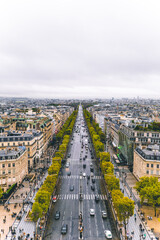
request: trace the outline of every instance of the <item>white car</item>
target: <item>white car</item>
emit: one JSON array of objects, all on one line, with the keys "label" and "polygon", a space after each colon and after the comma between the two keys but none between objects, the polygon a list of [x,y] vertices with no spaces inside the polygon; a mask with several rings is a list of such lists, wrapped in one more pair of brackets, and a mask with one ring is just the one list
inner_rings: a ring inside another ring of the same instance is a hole
[{"label": "white car", "polygon": [[83,177],[86,177],[86,173],[83,173]]},{"label": "white car", "polygon": [[109,230],[105,230],[104,233],[105,233],[105,237],[108,239],[112,239],[112,235],[110,231]]},{"label": "white car", "polygon": [[68,161],[66,164],[66,168],[69,168],[69,164],[70,165]]},{"label": "white car", "polygon": [[90,209],[90,215],[93,216],[95,215],[95,210],[94,209]]},{"label": "white car", "polygon": [[102,218],[107,218],[107,212],[106,211],[102,211]]}]

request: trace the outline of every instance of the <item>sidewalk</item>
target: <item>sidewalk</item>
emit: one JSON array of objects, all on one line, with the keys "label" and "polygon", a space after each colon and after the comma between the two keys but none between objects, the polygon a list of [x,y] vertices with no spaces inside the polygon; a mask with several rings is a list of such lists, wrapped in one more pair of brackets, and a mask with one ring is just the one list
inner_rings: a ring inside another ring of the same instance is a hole
[{"label": "sidewalk", "polygon": [[[147,221],[143,221],[141,220],[145,217],[141,214],[140,209],[141,205],[140,204],[140,198],[137,192],[134,188],[136,184],[137,180],[134,175],[130,172],[127,166],[121,167],[120,165],[118,168],[118,171],[115,171],[115,175],[119,178],[120,182],[120,187],[124,192],[124,196],[126,196],[135,201],[135,206],[134,213],[135,215],[131,216],[127,225],[128,237],[131,237],[127,239],[140,240],[144,239],[147,240],[156,240],[156,238],[152,231],[151,230],[147,225]],[[117,166],[113,161],[112,158],[112,152],[110,152],[111,156],[112,163]],[[139,226],[141,223],[143,231],[141,231]],[[144,237],[144,233],[146,237],[144,238],[142,238],[142,236]],[[136,222],[135,220],[135,216],[136,214]]]},{"label": "sidewalk", "polygon": [[[34,222],[28,221],[27,221],[26,217],[29,211],[32,207],[32,204],[34,201],[35,196],[38,190],[41,186],[48,174],[48,171],[46,171],[46,172],[41,179],[37,182],[36,186],[34,184],[31,189],[31,190],[26,198],[26,200],[29,200],[29,203],[23,204],[21,204],[22,207],[18,210],[20,210],[18,216],[20,216],[20,220],[16,219],[12,226],[12,233],[10,230],[9,233],[8,232],[7,237],[1,238],[4,239],[9,240],[13,239],[18,240],[20,236],[22,240],[23,239],[26,239],[26,236],[28,236],[28,240],[34,238],[35,226]],[[19,199],[19,201],[23,201],[23,199]],[[16,200],[17,199],[13,199],[12,201]],[[36,191],[35,189],[36,188]]]},{"label": "sidewalk", "polygon": [[[35,196],[39,188],[40,188],[48,174],[48,170],[46,170],[46,172],[42,174],[43,173],[39,173],[37,177],[37,180],[35,184],[31,183],[28,181],[24,180],[22,184],[22,187],[18,188],[17,190],[10,199],[8,204],[7,207],[11,211],[7,211],[7,209],[3,207],[5,206],[0,205],[0,240],[12,240],[10,239],[19,240],[20,236],[22,240],[27,238],[29,240],[34,238],[35,227],[35,223],[30,221],[26,221],[26,216],[31,209],[34,201]],[[55,150],[54,148],[54,150],[50,156],[50,161],[52,158],[53,153],[54,155]],[[14,216],[11,214],[15,212]],[[11,229],[12,227],[12,231],[11,233]],[[5,223],[2,222],[5,221]]]}]

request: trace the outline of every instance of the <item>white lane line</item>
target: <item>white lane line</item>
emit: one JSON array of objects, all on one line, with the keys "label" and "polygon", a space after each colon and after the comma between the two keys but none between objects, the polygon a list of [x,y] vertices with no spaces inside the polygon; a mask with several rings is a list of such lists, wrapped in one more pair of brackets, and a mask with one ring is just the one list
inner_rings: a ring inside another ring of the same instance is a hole
[{"label": "white lane line", "polygon": [[71,210],[70,223],[70,231],[69,240],[71,239],[72,226],[72,212]]}]

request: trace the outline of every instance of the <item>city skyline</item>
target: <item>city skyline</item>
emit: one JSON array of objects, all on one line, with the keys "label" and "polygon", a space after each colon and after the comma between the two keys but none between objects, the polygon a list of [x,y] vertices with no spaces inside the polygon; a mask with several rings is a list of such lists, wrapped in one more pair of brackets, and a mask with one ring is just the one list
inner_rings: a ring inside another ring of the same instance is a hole
[{"label": "city skyline", "polygon": [[103,1],[83,1],[79,2],[71,1],[54,2],[49,1],[45,1],[45,6],[43,1],[22,1],[13,1],[9,1],[1,3],[0,14],[0,19],[3,24],[0,30],[1,39],[0,42],[0,79],[1,83],[0,96],[10,97],[51,98],[96,98],[127,97],[131,98],[139,96],[143,98],[159,98],[160,78],[159,66],[160,52],[158,48],[160,39],[160,31],[157,24],[160,22],[160,18],[158,10],[160,5],[158,1],[153,2],[149,1]]}]

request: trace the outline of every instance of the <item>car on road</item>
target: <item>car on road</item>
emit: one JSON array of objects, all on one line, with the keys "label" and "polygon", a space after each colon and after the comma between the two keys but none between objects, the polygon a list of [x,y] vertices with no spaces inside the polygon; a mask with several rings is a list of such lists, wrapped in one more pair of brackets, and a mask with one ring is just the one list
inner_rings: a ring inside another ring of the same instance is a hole
[{"label": "car on road", "polygon": [[61,228],[61,234],[66,234],[68,229],[68,225],[67,224],[63,224]]},{"label": "car on road", "polygon": [[73,191],[74,189],[74,185],[71,185],[70,187],[70,191]]},{"label": "car on road", "polygon": [[87,175],[87,179],[90,180],[90,175]]},{"label": "car on road", "polygon": [[86,164],[83,164],[83,168],[86,168]]},{"label": "car on road", "polygon": [[94,168],[92,167],[90,167],[90,171],[93,172],[94,172]]},{"label": "car on road", "polygon": [[92,178],[94,175],[94,173],[92,171],[90,175],[91,175]]},{"label": "car on road", "polygon": [[95,191],[95,186],[93,185],[91,185],[91,190],[94,191]]},{"label": "car on road", "polygon": [[95,183],[95,178],[92,178],[92,183]]},{"label": "car on road", "polygon": [[55,221],[56,220],[60,219],[60,211],[56,211],[55,217]]},{"label": "car on road", "polygon": [[54,203],[57,201],[57,197],[55,195],[52,200]]},{"label": "car on road", "polygon": [[93,167],[93,163],[90,163],[90,167]]},{"label": "car on road", "polygon": [[95,210],[94,209],[90,209],[90,215],[93,216],[95,215]]},{"label": "car on road", "polygon": [[96,195],[95,198],[95,202],[99,202],[100,199],[99,196]]},{"label": "car on road", "polygon": [[104,233],[105,233],[105,237],[108,239],[112,239],[112,234],[110,230],[105,230]]},{"label": "car on road", "polygon": [[86,177],[86,173],[83,173],[83,177]]},{"label": "car on road", "polygon": [[65,167],[68,168],[69,168],[69,164],[70,166],[69,162],[67,162]]},{"label": "car on road", "polygon": [[71,176],[71,172],[70,170],[67,174],[67,176]]},{"label": "car on road", "polygon": [[106,211],[102,211],[102,218],[107,218],[107,212]]}]

